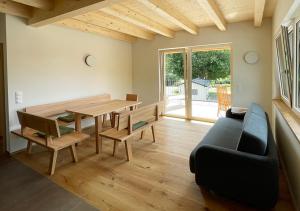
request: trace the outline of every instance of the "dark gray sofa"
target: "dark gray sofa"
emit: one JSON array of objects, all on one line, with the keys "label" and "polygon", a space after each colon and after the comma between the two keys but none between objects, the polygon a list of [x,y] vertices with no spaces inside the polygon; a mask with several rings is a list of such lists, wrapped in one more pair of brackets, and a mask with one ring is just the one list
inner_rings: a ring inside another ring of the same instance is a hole
[{"label": "dark gray sofa", "polygon": [[226,112],[226,118],[220,118],[214,125],[200,143],[196,147],[190,155],[190,171],[195,174],[195,179],[197,184],[210,190],[217,194],[261,208],[268,208],[273,207],[276,203],[278,195],[278,160],[276,147],[271,130],[267,114],[264,111],[258,104],[252,104],[245,115],[240,115],[232,114],[230,109]]}]

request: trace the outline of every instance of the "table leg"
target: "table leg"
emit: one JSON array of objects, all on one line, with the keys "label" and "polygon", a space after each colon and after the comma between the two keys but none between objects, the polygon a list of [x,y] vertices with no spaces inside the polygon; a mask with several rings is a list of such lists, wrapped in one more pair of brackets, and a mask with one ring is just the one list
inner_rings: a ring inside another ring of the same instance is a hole
[{"label": "table leg", "polygon": [[102,130],[102,115],[95,117],[95,131],[96,147],[96,153],[99,154],[102,150],[102,139],[103,138],[99,137],[99,134]]},{"label": "table leg", "polygon": [[82,128],[81,127],[81,115],[79,114],[75,114],[75,130],[79,132],[81,132]]}]

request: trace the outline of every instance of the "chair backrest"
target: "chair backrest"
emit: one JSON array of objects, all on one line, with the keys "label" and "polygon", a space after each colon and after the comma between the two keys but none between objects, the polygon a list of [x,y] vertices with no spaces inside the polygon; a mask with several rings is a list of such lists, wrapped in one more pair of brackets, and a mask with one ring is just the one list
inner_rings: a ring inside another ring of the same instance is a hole
[{"label": "chair backrest", "polygon": [[150,123],[151,122],[158,121],[160,117],[162,114],[162,110],[163,106],[162,103],[156,103],[131,111],[127,111],[120,113],[120,117],[119,117],[117,130],[121,130],[126,129],[128,130],[128,134],[132,134],[132,126],[137,123],[143,121]]},{"label": "chair backrest", "polygon": [[60,133],[58,124],[56,120],[43,117],[27,113],[23,111],[17,111],[19,121],[21,125],[21,132],[23,136],[23,133],[26,128],[30,128],[37,131],[44,133],[47,136],[45,137],[47,140],[47,137],[60,137]]},{"label": "chair backrest", "polygon": [[220,106],[224,106],[226,108],[230,106],[231,102],[230,98],[230,94],[228,90],[228,87],[223,85],[218,85],[216,86],[217,90],[217,93],[218,103]]},{"label": "chair backrest", "polygon": [[79,107],[84,105],[93,104],[103,103],[103,102],[111,100],[111,98],[110,94],[102,94],[104,95],[100,95],[83,98],[76,99],[65,101],[47,104],[33,106],[25,108],[25,111],[29,113],[44,117],[49,117],[65,113],[65,111],[74,108]]},{"label": "chair backrest", "polygon": [[136,94],[126,94],[126,100],[129,101],[136,101],[137,103],[138,99],[138,95]]}]

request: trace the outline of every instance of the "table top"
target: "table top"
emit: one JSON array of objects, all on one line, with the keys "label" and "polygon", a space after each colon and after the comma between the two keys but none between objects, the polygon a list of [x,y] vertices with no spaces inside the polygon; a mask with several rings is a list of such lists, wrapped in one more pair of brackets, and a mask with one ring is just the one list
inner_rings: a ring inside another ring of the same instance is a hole
[{"label": "table top", "polygon": [[113,112],[114,111],[116,111],[134,106],[141,104],[143,102],[130,101],[122,100],[114,99],[116,100],[112,100],[104,102],[100,104],[89,105],[83,106],[76,108],[74,108],[67,110],[67,112],[84,115],[86,116],[95,117]]}]

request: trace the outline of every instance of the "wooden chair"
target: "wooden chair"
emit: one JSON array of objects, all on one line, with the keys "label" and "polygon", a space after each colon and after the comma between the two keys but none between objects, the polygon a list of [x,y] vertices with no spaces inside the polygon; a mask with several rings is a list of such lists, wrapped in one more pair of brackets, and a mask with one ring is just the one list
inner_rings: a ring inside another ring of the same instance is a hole
[{"label": "wooden chair", "polygon": [[216,86],[217,90],[218,107],[217,115],[219,116],[219,115],[221,111],[225,111],[225,112],[230,108],[231,104],[231,95],[228,90],[228,87],[223,85],[218,85]]},{"label": "wooden chair", "polygon": [[32,143],[35,143],[44,147],[45,147],[51,151],[51,155],[49,167],[49,174],[53,175],[55,170],[56,162],[58,151],[65,148],[69,148],[74,162],[78,161],[76,152],[75,145],[76,144],[90,137],[89,135],[77,132],[74,131],[64,135],[61,134],[57,120],[43,117],[27,113],[23,111],[18,111],[17,113],[21,126],[20,130],[13,131],[13,133],[26,139],[27,139],[27,151],[29,154],[31,153]]},{"label": "wooden chair", "polygon": [[128,139],[134,135],[140,133],[150,127],[152,131],[153,141],[154,142],[156,141],[155,136],[155,130],[154,126],[158,121],[161,114],[161,104],[153,104],[148,106],[147,106],[131,111],[124,111],[120,113],[118,118],[117,127],[110,129],[99,134],[101,138],[105,137],[114,141],[113,155],[117,155],[116,154],[118,150],[118,146],[120,142],[124,142],[125,144],[126,153],[128,162],[132,157],[132,153],[131,144]]}]

